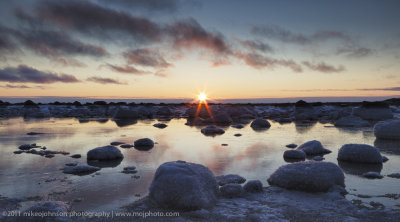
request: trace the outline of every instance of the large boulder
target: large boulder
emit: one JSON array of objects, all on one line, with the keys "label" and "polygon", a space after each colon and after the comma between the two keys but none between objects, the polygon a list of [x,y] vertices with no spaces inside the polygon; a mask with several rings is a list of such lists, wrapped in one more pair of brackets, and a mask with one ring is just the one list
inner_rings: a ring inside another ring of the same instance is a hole
[{"label": "large boulder", "polygon": [[157,169],[149,190],[149,198],[162,208],[165,208],[177,210],[195,210],[205,208],[209,208],[215,205],[217,199],[218,187],[216,180],[212,172],[206,167],[202,165],[183,161],[177,161],[173,162],[167,162],[161,165]]},{"label": "large boulder", "polygon": [[329,162],[322,162],[309,161],[305,162],[301,162],[284,165],[277,169],[267,180],[270,185],[275,186],[282,187],[282,188],[299,190],[309,192],[325,192],[336,186],[345,187],[344,180],[344,175],[342,171],[336,164]]},{"label": "large boulder", "polygon": [[296,149],[304,152],[308,155],[312,155],[325,154],[332,152],[331,151],[323,147],[320,141],[315,140],[309,141],[301,145]]},{"label": "large boulder", "polygon": [[337,159],[340,161],[352,162],[357,163],[373,163],[378,164],[382,163],[382,157],[378,149],[372,146],[365,144],[344,144],[339,150]]},{"label": "large boulder", "polygon": [[261,181],[259,180],[249,180],[243,187],[243,189],[247,192],[254,193],[263,192],[263,186]]},{"label": "large boulder", "polygon": [[395,119],[397,120],[389,120],[378,122],[374,127],[374,135],[379,139],[399,140],[400,140],[400,119]]},{"label": "large boulder", "polygon": [[260,118],[258,118],[254,120],[253,121],[250,126],[255,130],[260,130],[267,129],[271,127],[271,125],[267,120]]},{"label": "large boulder", "polygon": [[345,116],[347,117],[343,117],[336,121],[334,124],[336,127],[366,127],[370,125],[370,123],[357,116]]},{"label": "large boulder", "polygon": [[121,159],[124,157],[120,150],[117,147],[108,145],[110,146],[97,147],[87,152],[87,159],[90,160],[97,160],[101,161],[116,160]]},{"label": "large boulder", "polygon": [[126,108],[119,108],[114,115],[113,119],[138,119],[140,117],[137,111],[128,109]]}]

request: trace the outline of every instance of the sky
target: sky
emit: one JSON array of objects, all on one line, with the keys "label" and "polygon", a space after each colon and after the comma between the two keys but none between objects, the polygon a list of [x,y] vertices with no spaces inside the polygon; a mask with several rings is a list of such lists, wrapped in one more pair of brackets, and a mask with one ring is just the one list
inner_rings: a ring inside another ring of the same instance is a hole
[{"label": "sky", "polygon": [[175,98],[193,98],[200,92],[205,92],[209,98],[218,99],[311,97],[400,96],[400,2],[396,0],[341,0],[331,1],[325,0],[279,1],[257,0],[115,0],[60,0],[54,1],[28,0],[10,1],[0,1],[0,97],[56,96],[61,97],[136,98],[170,99]]}]

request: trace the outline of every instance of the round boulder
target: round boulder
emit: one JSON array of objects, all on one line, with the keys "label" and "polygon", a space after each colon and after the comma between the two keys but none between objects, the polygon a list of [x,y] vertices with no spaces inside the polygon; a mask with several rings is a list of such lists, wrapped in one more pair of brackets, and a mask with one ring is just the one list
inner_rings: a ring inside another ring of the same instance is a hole
[{"label": "round boulder", "polygon": [[183,161],[177,161],[173,162],[167,162],[161,165],[157,169],[149,190],[149,198],[161,207],[164,208],[178,210],[195,210],[205,208],[209,208],[215,205],[217,199],[218,187],[216,180],[212,172],[206,167],[202,165]]},{"label": "round boulder", "polygon": [[258,118],[254,120],[253,121],[250,126],[255,130],[260,130],[267,129],[271,127],[271,125],[267,120],[260,118]]},{"label": "round boulder", "polygon": [[263,186],[261,181],[259,180],[249,180],[243,187],[246,192],[255,193],[262,192],[263,190]]},{"label": "round boulder", "polygon": [[308,155],[312,155],[325,154],[332,152],[331,151],[327,149],[322,146],[321,142],[320,142],[316,140],[311,140],[313,141],[309,141],[301,145],[296,149],[304,152]]},{"label": "round boulder", "polygon": [[304,160],[306,157],[306,153],[301,150],[286,150],[283,155],[284,158],[287,159],[300,159]]},{"label": "round boulder", "polygon": [[374,135],[379,139],[399,140],[400,140],[400,120],[398,119],[396,120],[390,120],[379,122],[374,126]]},{"label": "round boulder", "polygon": [[144,151],[152,149],[154,147],[154,143],[151,139],[147,138],[141,138],[143,139],[139,139],[135,141],[134,140],[134,145],[135,149],[141,150],[145,150]]},{"label": "round boulder", "polygon": [[378,149],[372,146],[365,144],[344,144],[339,150],[337,159],[340,161],[352,162],[357,163],[362,163],[381,164],[382,162],[382,157]]},{"label": "round boulder", "polygon": [[202,129],[201,128],[201,133],[202,133],[207,136],[212,136],[224,134],[226,132],[222,129],[217,127],[218,126],[212,125],[208,125],[208,126]]},{"label": "round boulder", "polygon": [[112,160],[123,159],[124,156],[118,148],[114,146],[109,146],[98,147],[88,151],[87,155],[87,159],[90,160],[96,160],[103,161]]},{"label": "round boulder", "polygon": [[335,186],[345,187],[344,180],[344,175],[342,171],[336,164],[329,162],[322,162],[309,161],[305,162],[301,162],[284,165],[279,168],[271,175],[267,181],[270,185],[275,186],[282,187],[282,188],[299,190],[309,192],[324,192],[328,191]]}]

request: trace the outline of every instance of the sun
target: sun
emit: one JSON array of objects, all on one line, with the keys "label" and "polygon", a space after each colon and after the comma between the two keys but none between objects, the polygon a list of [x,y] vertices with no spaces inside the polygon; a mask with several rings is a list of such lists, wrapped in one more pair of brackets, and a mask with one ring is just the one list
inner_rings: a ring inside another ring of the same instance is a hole
[{"label": "sun", "polygon": [[200,93],[198,96],[198,100],[202,102],[206,101],[207,97],[208,96],[204,93]]}]

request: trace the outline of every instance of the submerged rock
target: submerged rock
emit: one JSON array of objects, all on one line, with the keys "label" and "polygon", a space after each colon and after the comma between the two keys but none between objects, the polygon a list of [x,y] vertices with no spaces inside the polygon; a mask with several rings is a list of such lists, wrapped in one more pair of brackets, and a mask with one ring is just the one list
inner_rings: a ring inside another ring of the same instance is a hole
[{"label": "submerged rock", "polygon": [[331,153],[331,151],[327,149],[322,146],[321,142],[320,142],[316,140],[311,140],[313,141],[309,141],[301,145],[296,149],[304,152],[308,155],[314,155]]},{"label": "submerged rock", "polygon": [[382,157],[378,149],[372,146],[364,144],[344,144],[339,150],[337,159],[340,161],[344,161],[358,163],[372,163],[381,164],[382,162]]},{"label": "submerged rock", "polygon": [[224,134],[226,132],[222,129],[217,127],[218,126],[212,125],[208,125],[208,126],[202,129],[201,128],[201,133],[207,136],[212,136]]},{"label": "submerged rock", "polygon": [[131,144],[130,144],[123,144],[119,146],[122,148],[131,148],[135,146]]},{"label": "submerged rock", "polygon": [[370,123],[357,116],[345,116],[347,117],[343,117],[336,121],[334,124],[336,127],[366,127],[370,125]]},{"label": "submerged rock", "polygon": [[127,166],[129,167],[124,167],[122,173],[129,174],[133,174],[137,173],[136,167],[134,166]]},{"label": "submerged rock", "polygon": [[76,159],[81,158],[81,154],[75,154],[70,156],[71,158],[75,158]]},{"label": "submerged rock", "polygon": [[298,159],[305,160],[306,157],[306,153],[301,150],[286,150],[283,155],[284,158],[287,159]]},{"label": "submerged rock", "polygon": [[163,208],[178,210],[196,210],[204,208],[209,208],[215,205],[217,198],[218,188],[216,180],[212,172],[206,167],[202,165],[183,161],[177,161],[173,162],[167,162],[159,166],[155,174],[149,190],[149,198],[159,206]]},{"label": "submerged rock", "polygon": [[116,142],[111,142],[110,145],[115,146],[121,145],[122,144],[126,144],[124,142],[114,141]]},{"label": "submerged rock", "polygon": [[27,135],[39,135],[44,134],[46,133],[34,132],[28,132]]},{"label": "submerged rock", "polygon": [[237,129],[242,129],[244,126],[241,124],[234,124],[230,126]]},{"label": "submerged rock", "polygon": [[254,120],[253,121],[250,126],[255,130],[260,130],[267,129],[271,127],[271,125],[267,120],[260,118],[258,118]]},{"label": "submerged rock", "polygon": [[241,197],[243,195],[244,191],[243,187],[241,185],[237,184],[227,184],[220,187],[220,192],[221,196],[229,198]]},{"label": "submerged rock", "polygon": [[293,143],[286,145],[287,148],[291,148],[292,149],[297,147],[299,145]]},{"label": "submerged rock", "polygon": [[309,192],[326,192],[331,189],[337,186],[345,187],[344,180],[344,175],[342,171],[336,164],[329,162],[322,162],[309,161],[305,162],[301,162],[284,165],[277,169],[267,180],[270,185],[284,188],[289,189],[294,189]]},{"label": "submerged rock", "polygon": [[400,179],[400,173],[393,173],[386,176],[388,176],[388,177]]},{"label": "submerged rock", "polygon": [[167,127],[167,125],[163,123],[157,123],[153,125],[154,127],[162,129]]},{"label": "submerged rock", "polygon": [[64,167],[63,172],[63,173],[70,174],[81,175],[85,175],[90,174],[97,171],[101,169],[102,168],[86,165],[77,165],[75,166],[68,166]]},{"label": "submerged rock", "polygon": [[154,147],[154,143],[151,139],[147,138],[141,138],[143,139],[139,139],[135,141],[134,140],[134,145],[135,149],[146,151],[152,149]]},{"label": "submerged rock", "polygon": [[254,193],[263,192],[263,188],[262,183],[260,180],[249,180],[243,187],[246,192]]},{"label": "submerged rock", "polygon": [[321,161],[325,159],[321,156],[314,156],[313,159],[315,161]]},{"label": "submerged rock", "polygon": [[366,172],[368,173],[364,173],[363,176],[367,178],[374,179],[380,179],[384,177],[378,172]]},{"label": "submerged rock", "polygon": [[121,159],[124,157],[120,150],[117,147],[113,146],[106,146],[102,147],[98,147],[88,151],[87,155],[87,159],[90,160],[97,160],[101,161],[114,160]]},{"label": "submerged rock", "polygon": [[394,120],[390,120],[384,121],[377,123],[374,127],[374,135],[379,139],[398,140],[400,140],[400,120],[398,119]]},{"label": "submerged rock", "polygon": [[36,144],[22,144],[24,145],[20,145],[18,148],[21,150],[29,150],[33,148],[37,147]]},{"label": "submerged rock", "polygon": [[217,175],[216,180],[218,184],[218,185],[222,186],[228,184],[241,184],[245,182],[246,180],[245,178],[239,175],[233,174],[226,174],[228,175],[224,175],[218,176]]}]

